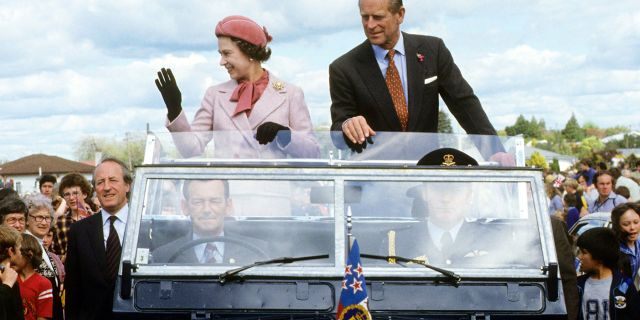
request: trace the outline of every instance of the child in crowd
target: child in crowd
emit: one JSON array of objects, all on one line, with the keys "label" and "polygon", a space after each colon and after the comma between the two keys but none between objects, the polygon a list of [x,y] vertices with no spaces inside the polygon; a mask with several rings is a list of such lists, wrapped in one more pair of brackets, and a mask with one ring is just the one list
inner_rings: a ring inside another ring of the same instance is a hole
[{"label": "child in crowd", "polygon": [[578,238],[577,245],[579,249],[578,258],[581,264],[580,270],[586,274],[578,277],[578,285],[580,301],[579,319],[609,319],[613,320],[626,319],[637,319],[640,314],[640,298],[631,278],[625,276],[618,270],[619,246],[615,235],[612,230],[602,227],[587,230]]},{"label": "child in crowd", "polygon": [[20,251],[21,241],[20,233],[12,227],[0,225],[0,315],[0,319],[13,320],[24,320],[19,286],[17,282],[19,277],[15,270],[11,266],[21,259]]},{"label": "child in crowd", "polygon": [[20,286],[20,291],[22,298],[25,320],[38,320],[51,319],[53,310],[53,294],[51,282],[46,278],[36,272],[33,266],[39,266],[42,261],[42,253],[41,248],[36,238],[28,234],[22,234],[22,245],[20,250],[22,257],[16,264],[15,268],[19,275],[18,281]]}]

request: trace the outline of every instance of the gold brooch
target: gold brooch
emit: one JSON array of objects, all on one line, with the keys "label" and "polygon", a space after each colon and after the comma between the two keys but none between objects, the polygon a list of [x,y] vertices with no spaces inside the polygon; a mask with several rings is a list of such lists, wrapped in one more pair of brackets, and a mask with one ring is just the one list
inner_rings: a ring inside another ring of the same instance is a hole
[{"label": "gold brooch", "polygon": [[273,83],[273,87],[276,91],[280,91],[284,89],[284,83],[283,83],[279,81]]},{"label": "gold brooch", "polygon": [[454,166],[457,164],[452,160],[454,160],[454,156],[451,154],[445,154],[443,157],[444,162],[440,165],[445,166]]}]

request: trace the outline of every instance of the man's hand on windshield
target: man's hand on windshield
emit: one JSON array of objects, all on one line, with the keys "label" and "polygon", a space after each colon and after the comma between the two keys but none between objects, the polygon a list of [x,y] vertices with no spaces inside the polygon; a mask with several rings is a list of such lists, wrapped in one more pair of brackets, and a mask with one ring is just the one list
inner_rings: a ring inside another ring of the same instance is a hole
[{"label": "man's hand on windshield", "polygon": [[345,141],[351,150],[358,153],[361,153],[363,149],[366,149],[367,142],[372,145],[373,141],[372,137],[376,135],[375,131],[370,127],[363,116],[357,116],[348,119],[343,122],[342,126],[342,130],[344,135]]},{"label": "man's hand on windshield", "polygon": [[490,157],[489,161],[493,161],[497,162],[502,166],[514,166],[516,165],[514,157],[511,154],[503,152],[497,152]]},{"label": "man's hand on windshield", "polygon": [[162,96],[168,111],[167,116],[170,122],[176,119],[182,110],[181,105],[181,93],[178,87],[174,76],[172,73],[171,69],[162,68],[157,74],[159,78],[155,80],[156,85]]}]

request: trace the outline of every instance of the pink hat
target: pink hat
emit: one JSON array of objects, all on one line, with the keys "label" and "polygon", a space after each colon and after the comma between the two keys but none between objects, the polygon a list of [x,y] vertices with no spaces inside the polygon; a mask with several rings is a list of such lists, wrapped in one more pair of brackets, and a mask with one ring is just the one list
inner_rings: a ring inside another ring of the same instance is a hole
[{"label": "pink hat", "polygon": [[273,39],[268,33],[265,27],[260,27],[257,23],[246,17],[235,15],[233,16],[229,16],[220,21],[215,28],[215,34],[217,37],[224,36],[232,37],[240,39],[260,47],[264,47]]}]

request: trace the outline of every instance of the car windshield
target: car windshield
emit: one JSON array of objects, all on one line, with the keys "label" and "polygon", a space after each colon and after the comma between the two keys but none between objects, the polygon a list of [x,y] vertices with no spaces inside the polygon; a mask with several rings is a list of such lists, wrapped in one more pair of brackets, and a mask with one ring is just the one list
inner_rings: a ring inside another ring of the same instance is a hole
[{"label": "car windshield", "polygon": [[[441,148],[454,148],[468,154],[482,165],[499,166],[524,166],[524,143],[522,137],[506,137],[475,135],[420,133],[378,132],[361,152],[352,152],[345,143],[341,132],[318,131],[311,133],[289,132],[289,143],[282,145],[277,136],[273,142],[263,145],[259,144],[255,137],[255,132],[247,131],[216,131],[214,132],[203,132],[163,133],[151,135],[147,142],[145,163],[163,163],[167,164],[184,163],[203,163],[226,160],[235,163],[258,161],[290,159],[320,162],[332,161],[394,163],[414,164],[430,151]],[[507,154],[511,162],[502,161]]]},{"label": "car windshield", "polygon": [[[326,140],[316,158],[304,159],[227,158],[208,146],[198,156],[183,158],[175,144],[181,138],[155,135],[147,141],[146,165],[137,168],[130,212],[133,220],[123,251],[136,266],[136,274],[195,275],[216,275],[251,263],[282,257],[328,256],[289,263],[255,267],[245,273],[263,276],[341,276],[350,241],[358,239],[362,253],[383,256],[396,256],[420,260],[437,267],[455,270],[463,275],[488,274],[504,276],[505,272],[520,276],[541,276],[540,267],[555,259],[549,250],[542,219],[548,219],[540,208],[546,208],[544,196],[533,191],[541,188],[539,171],[512,167],[508,170],[499,170],[499,165],[475,169],[464,167],[421,167],[414,164],[425,152],[405,148],[400,160],[379,151],[368,160],[362,156],[384,144],[383,134],[361,155],[333,147],[329,136],[318,134],[316,142]],[[371,276],[398,277],[434,272],[418,264],[363,258]],[[449,135],[416,134],[412,138],[437,139],[433,146],[458,146],[477,157],[481,153],[476,140]],[[521,140],[515,139],[502,144],[501,148],[517,160]],[[233,139],[221,133],[210,133],[213,137],[209,143]],[[388,141],[411,141],[403,134],[388,134]],[[429,145],[416,140],[417,145]]]}]

